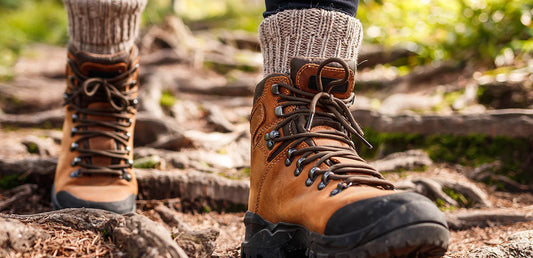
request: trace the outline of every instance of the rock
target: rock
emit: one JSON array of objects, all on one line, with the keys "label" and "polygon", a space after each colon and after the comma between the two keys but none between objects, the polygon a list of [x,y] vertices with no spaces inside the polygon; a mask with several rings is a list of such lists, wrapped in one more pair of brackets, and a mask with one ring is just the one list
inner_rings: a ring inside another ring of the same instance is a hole
[{"label": "rock", "polygon": [[516,258],[524,258],[533,257],[533,230],[517,232],[509,236],[505,242],[497,246],[483,246],[475,249],[470,252],[469,257],[485,257],[504,258],[509,257]]}]

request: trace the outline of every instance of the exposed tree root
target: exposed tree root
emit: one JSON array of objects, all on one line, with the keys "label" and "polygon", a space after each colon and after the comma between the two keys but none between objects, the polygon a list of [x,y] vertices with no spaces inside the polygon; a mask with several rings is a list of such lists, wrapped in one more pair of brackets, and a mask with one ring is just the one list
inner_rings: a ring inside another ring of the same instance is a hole
[{"label": "exposed tree root", "polygon": [[533,221],[533,207],[527,207],[518,212],[516,210],[508,209],[479,210],[470,210],[459,213],[447,213],[446,218],[449,228],[453,230],[463,230],[474,227],[483,227],[514,224],[515,223]]},{"label": "exposed tree root", "polygon": [[152,257],[187,257],[187,255],[177,244],[172,238],[170,233],[161,225],[141,215],[133,214],[120,215],[102,210],[90,209],[80,208],[82,209],[68,209],[32,215],[12,215],[0,214],[0,217],[13,220],[14,219],[26,223],[36,223],[40,224],[49,223],[57,223],[78,230],[89,230],[110,237],[113,243],[123,252],[130,257],[137,257],[141,256]]}]

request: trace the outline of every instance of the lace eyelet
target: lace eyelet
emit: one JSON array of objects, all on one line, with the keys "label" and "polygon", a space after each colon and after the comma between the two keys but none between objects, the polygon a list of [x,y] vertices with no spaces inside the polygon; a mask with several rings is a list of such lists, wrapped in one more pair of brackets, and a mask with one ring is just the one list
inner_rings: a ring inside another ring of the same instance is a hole
[{"label": "lace eyelet", "polygon": [[76,178],[81,176],[80,171],[79,173],[79,169],[76,170],[70,173],[70,177],[72,178]]},{"label": "lace eyelet", "polygon": [[71,96],[69,94],[65,92],[64,94],[63,92],[63,99],[66,100]]},{"label": "lace eyelet", "polygon": [[122,172],[121,178],[129,182],[130,180],[131,182],[132,178],[131,174],[124,170],[123,169],[123,174]]},{"label": "lace eyelet", "polygon": [[271,139],[274,139],[280,136],[280,132],[276,130],[274,130],[270,132],[269,135]]},{"label": "lace eyelet", "polygon": [[299,167],[296,167],[294,171],[294,176],[296,177],[300,175],[302,171]]},{"label": "lace eyelet", "polygon": [[129,159],[127,162],[128,165],[132,166],[134,162],[133,160]]},{"label": "lace eyelet", "polygon": [[129,140],[131,136],[131,133],[127,132],[125,133],[126,139],[127,140]]},{"label": "lace eyelet", "polygon": [[77,142],[73,142],[70,147],[70,151],[74,151],[78,149],[79,148],[79,144]]},{"label": "lace eyelet", "polygon": [[330,180],[328,177],[334,173],[330,171],[327,172],[326,172],[322,175],[322,179],[318,186],[318,190],[322,190],[329,184]]},{"label": "lace eyelet", "polygon": [[77,165],[81,162],[81,158],[79,157],[75,157],[71,163],[72,168],[73,167]]},{"label": "lace eyelet", "polygon": [[266,147],[270,150],[272,149],[275,143],[273,142],[275,141],[269,140],[267,141],[266,142]]},{"label": "lace eyelet", "polygon": [[125,149],[129,155],[130,151],[131,153],[131,147],[127,146],[126,147]]},{"label": "lace eyelet", "polygon": [[308,177],[305,183],[306,185],[307,186],[311,186],[314,182],[316,178],[316,172],[320,171],[320,169],[318,167],[314,167],[310,169],[308,173]]},{"label": "lace eyelet", "polygon": [[342,182],[337,185],[337,189],[336,187],[330,194],[330,196],[334,196],[341,192],[345,189],[351,186],[352,185],[351,181],[350,183]]},{"label": "lace eyelet", "polygon": [[281,106],[277,106],[274,111],[275,115],[279,117],[284,115],[283,112],[283,107]]},{"label": "lace eyelet", "polygon": [[136,106],[140,103],[139,102],[138,98],[133,98],[135,99],[130,100],[130,105],[135,107]]},{"label": "lace eyelet", "polygon": [[290,148],[287,152],[286,157],[287,157],[285,161],[285,165],[288,166],[289,166],[292,164],[292,160],[293,156],[292,158],[293,153],[297,151],[298,150],[294,148]]},{"label": "lace eyelet", "polygon": [[302,157],[298,159],[297,162],[296,166],[299,168],[301,168],[302,163],[306,160],[304,159],[306,158]]},{"label": "lace eyelet", "polygon": [[79,115],[77,113],[73,113],[75,114],[72,114],[71,119],[72,117],[72,122],[76,122],[79,118]]},{"label": "lace eyelet", "polygon": [[281,94],[279,87],[279,85],[277,84],[273,84],[271,87],[271,92],[273,95],[277,95]]},{"label": "lace eyelet", "polygon": [[79,131],[77,127],[73,127],[71,130],[71,137],[73,137],[77,132],[78,134],[78,130]]}]

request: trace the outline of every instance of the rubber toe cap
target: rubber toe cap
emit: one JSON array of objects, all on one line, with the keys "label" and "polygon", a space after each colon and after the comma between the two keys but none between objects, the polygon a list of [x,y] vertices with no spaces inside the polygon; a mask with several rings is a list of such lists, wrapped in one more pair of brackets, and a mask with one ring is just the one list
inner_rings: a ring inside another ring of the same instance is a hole
[{"label": "rubber toe cap", "polygon": [[351,233],[358,231],[367,237],[375,237],[405,226],[421,223],[434,223],[447,227],[444,216],[440,210],[428,199],[420,194],[409,192],[399,193],[377,197],[355,202],[345,206],[335,212],[329,219],[324,231],[325,235],[339,235]]},{"label": "rubber toe cap", "polygon": [[113,212],[120,214],[135,212],[136,208],[136,202],[135,204],[136,197],[134,194],[128,195],[125,199],[117,201],[109,202],[99,202],[89,201],[78,198],[70,193],[65,191],[61,191],[56,194],[53,188],[52,190],[52,201],[54,209],[75,208],[92,208],[105,210]]}]

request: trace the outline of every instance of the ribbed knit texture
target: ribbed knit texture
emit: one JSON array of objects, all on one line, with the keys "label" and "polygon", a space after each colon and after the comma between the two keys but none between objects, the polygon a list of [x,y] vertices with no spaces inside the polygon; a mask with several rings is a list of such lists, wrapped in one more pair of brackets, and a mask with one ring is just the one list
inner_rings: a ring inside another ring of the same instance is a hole
[{"label": "ribbed knit texture", "polygon": [[140,16],[146,4],[147,0],[64,0],[65,7],[68,15],[68,31],[70,38],[70,43],[78,50],[99,54],[112,54],[123,51],[128,51],[133,45],[138,32]]},{"label": "ribbed knit texture", "polygon": [[352,60],[357,61],[358,50],[362,39],[362,26],[357,18],[338,12],[319,9],[303,9],[299,10],[287,10],[268,17],[259,25],[259,36],[264,63],[264,75],[272,73],[289,73],[289,62],[290,58],[298,56],[320,58],[338,57],[347,60]]}]

